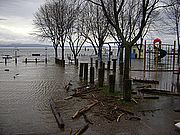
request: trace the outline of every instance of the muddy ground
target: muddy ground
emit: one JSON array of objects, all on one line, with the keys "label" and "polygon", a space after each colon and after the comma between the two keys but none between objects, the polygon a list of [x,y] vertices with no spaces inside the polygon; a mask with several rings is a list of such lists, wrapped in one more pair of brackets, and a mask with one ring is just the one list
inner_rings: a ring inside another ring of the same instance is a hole
[{"label": "muddy ground", "polygon": [[[118,93],[113,94],[109,94],[105,91],[92,88],[94,90],[92,91],[90,90],[91,88],[81,88],[81,90],[73,89],[60,93],[60,95],[55,97],[54,101],[64,123],[64,129],[61,129],[61,135],[78,134],[82,129],[83,135],[157,135],[161,134],[166,135],[179,135],[180,131],[174,127],[174,120],[180,120],[180,112],[177,110],[180,110],[180,97],[176,96],[168,96],[143,94],[136,91],[133,95],[133,101],[129,102],[124,102],[118,94]],[[75,113],[80,110],[93,104],[93,103],[97,103],[93,107],[79,115],[74,119]],[[61,94],[65,94],[64,96],[68,98],[61,99]],[[149,97],[148,99],[144,99],[143,97]]]}]

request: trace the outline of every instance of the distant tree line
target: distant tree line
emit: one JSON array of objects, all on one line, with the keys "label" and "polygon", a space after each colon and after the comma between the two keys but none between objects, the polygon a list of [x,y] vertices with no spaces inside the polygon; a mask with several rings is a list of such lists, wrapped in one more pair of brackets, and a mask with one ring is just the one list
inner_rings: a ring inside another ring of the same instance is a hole
[{"label": "distant tree line", "polygon": [[[45,4],[40,6],[40,7],[34,16],[34,24],[37,28],[36,35],[43,39],[47,39],[51,41],[55,50],[55,56],[57,59],[58,55],[57,50],[58,46],[61,47],[62,55],[61,57],[64,61],[64,49],[65,43],[68,43],[70,47],[75,60],[76,59],[82,47],[85,43],[89,43],[93,46],[95,54],[98,54],[100,62],[102,59],[102,48],[104,44],[107,39],[113,39],[119,43],[123,43],[118,45],[120,48],[120,70],[124,77],[124,90],[123,95],[125,100],[131,100],[131,92],[127,84],[129,79],[130,54],[132,46],[137,46],[140,53],[143,45],[143,40],[149,30],[153,29],[153,28],[162,16],[162,12],[166,9],[166,15],[172,17],[171,13],[175,16],[172,19],[175,24],[175,28],[177,33],[177,39],[179,40],[179,18],[180,12],[179,10],[180,4],[179,0],[163,0],[165,1],[159,0],[47,0]],[[136,43],[140,40],[140,44]]]}]

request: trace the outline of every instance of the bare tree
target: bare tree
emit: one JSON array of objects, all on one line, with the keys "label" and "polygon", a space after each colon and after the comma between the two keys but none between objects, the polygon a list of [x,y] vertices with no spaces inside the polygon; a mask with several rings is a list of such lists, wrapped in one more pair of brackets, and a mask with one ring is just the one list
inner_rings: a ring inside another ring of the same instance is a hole
[{"label": "bare tree", "polygon": [[68,37],[67,37],[69,45],[74,57],[75,64],[78,64],[76,63],[77,61],[77,57],[80,52],[82,47],[85,43],[87,39],[87,38],[83,36],[81,29],[81,27],[83,27],[82,25],[84,24],[78,20],[80,19],[77,19],[74,25],[75,26],[71,28],[68,34]]},{"label": "bare tree", "polygon": [[52,42],[55,50],[55,56],[57,59],[57,50],[58,46],[60,46],[62,50],[62,55],[61,57],[63,61],[64,59],[64,48],[68,32],[69,32],[69,30],[72,26],[75,19],[76,13],[76,12],[73,5],[76,3],[76,0],[71,1],[65,0],[50,0],[46,2],[45,5],[41,6],[37,12],[36,11],[34,23],[38,30],[37,33],[37,35],[41,36],[42,38],[46,38],[51,39]]},{"label": "bare tree", "polygon": [[82,31],[84,31],[83,35],[87,38],[87,41],[85,42],[92,44],[94,48],[96,55],[97,53],[96,47],[98,49],[98,53],[100,61],[102,61],[102,48],[105,41],[109,33],[108,32],[108,28],[109,24],[100,7],[89,2],[84,10],[84,17],[82,21],[85,25],[85,29]]},{"label": "bare tree", "polygon": [[57,39],[58,35],[57,37],[58,34],[57,29],[53,21],[52,20],[51,15],[52,17],[52,12],[50,7],[48,6],[51,6],[47,3],[43,5],[42,5],[35,14],[34,17],[36,19],[32,20],[34,21],[34,25],[36,26],[37,30],[35,33],[35,35],[43,39],[44,40],[46,39],[51,40],[52,43],[55,50],[55,58],[59,57],[58,56],[57,50],[58,46],[58,41],[57,43],[58,37]]},{"label": "bare tree", "polygon": [[[156,10],[159,0],[98,0],[99,1],[87,0],[101,7],[108,21],[111,25],[115,29],[117,37],[122,41],[125,48],[125,58],[124,79],[124,91],[123,95],[125,100],[131,100],[131,90],[128,84],[129,82],[129,72],[130,52],[131,48],[137,41],[141,36],[143,31],[145,28],[152,14],[152,12]],[[111,10],[109,10],[109,1],[112,3]],[[138,18],[140,21],[140,27],[137,27],[138,21],[137,22]]]},{"label": "bare tree", "polygon": [[164,22],[172,29],[169,29],[170,31],[174,33],[175,32],[176,34],[178,46],[178,64],[180,61],[180,41],[179,36],[180,20],[180,1],[178,0],[169,0],[163,3],[165,3],[167,7],[166,9],[165,7],[165,11],[167,19]]}]

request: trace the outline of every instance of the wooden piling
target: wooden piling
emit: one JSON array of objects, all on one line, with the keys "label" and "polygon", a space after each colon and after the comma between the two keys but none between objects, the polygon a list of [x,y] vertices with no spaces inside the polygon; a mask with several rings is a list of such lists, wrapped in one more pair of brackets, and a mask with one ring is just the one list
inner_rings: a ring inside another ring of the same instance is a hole
[{"label": "wooden piling", "polygon": [[124,83],[123,87],[124,85],[123,90],[123,97],[125,101],[131,101],[131,92],[132,92],[131,88],[132,84],[132,80],[128,79],[126,79],[125,78]]},{"label": "wooden piling", "polygon": [[27,58],[25,58],[25,62],[27,65]]},{"label": "wooden piling", "polygon": [[47,65],[47,58],[45,58],[45,62]]},{"label": "wooden piling", "polygon": [[84,65],[85,64],[81,63],[80,64],[79,77],[82,78],[83,76],[83,71]]},{"label": "wooden piling", "polygon": [[98,85],[99,87],[103,87],[104,80],[103,76],[104,78],[103,72],[103,68],[99,68],[98,77]]},{"label": "wooden piling", "polygon": [[17,57],[15,57],[15,64],[17,64]]},{"label": "wooden piling", "polygon": [[109,72],[110,69],[111,61],[108,61],[107,65],[107,69]]},{"label": "wooden piling", "polygon": [[94,84],[94,67],[90,67],[90,83],[93,84]]},{"label": "wooden piling", "polygon": [[84,81],[88,81],[88,63],[84,63]]},{"label": "wooden piling", "polygon": [[98,69],[98,59],[97,61],[96,59],[95,64],[96,69]]},{"label": "wooden piling", "polygon": [[110,76],[109,74],[109,91],[110,93],[114,93],[115,87],[115,74],[111,74]]},{"label": "wooden piling", "polygon": [[7,58],[3,58],[5,59],[5,65],[7,65]]},{"label": "wooden piling", "polygon": [[116,72],[116,60],[118,59],[112,59],[113,63],[113,72]]},{"label": "wooden piling", "polygon": [[35,58],[35,62],[37,63],[37,58]]}]

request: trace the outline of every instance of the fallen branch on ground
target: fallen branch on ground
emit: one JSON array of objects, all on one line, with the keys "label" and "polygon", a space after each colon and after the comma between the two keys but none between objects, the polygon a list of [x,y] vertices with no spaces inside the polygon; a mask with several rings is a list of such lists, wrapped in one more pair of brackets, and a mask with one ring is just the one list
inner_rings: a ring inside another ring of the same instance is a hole
[{"label": "fallen branch on ground", "polygon": [[121,117],[126,113],[123,113],[119,115],[117,119],[117,122],[119,122]]},{"label": "fallen branch on ground", "polygon": [[84,133],[89,127],[89,125],[87,123],[83,128],[78,130],[74,135],[80,135]]},{"label": "fallen branch on ground", "polygon": [[53,114],[55,118],[57,123],[58,123],[58,127],[61,129],[64,129],[64,123],[59,112],[56,111],[56,106],[52,98],[50,101],[50,106]]},{"label": "fallen branch on ground", "polygon": [[68,100],[73,98],[73,96],[69,96],[69,97],[64,98],[64,100]]},{"label": "fallen branch on ground", "polygon": [[80,116],[84,113],[88,111],[89,110],[99,102],[94,102],[96,103],[93,103],[81,109],[75,113],[72,117],[72,119],[74,119]]},{"label": "fallen branch on ground", "polygon": [[141,120],[141,118],[140,117],[132,116],[134,117],[130,117],[129,120],[138,121],[136,120]]}]

